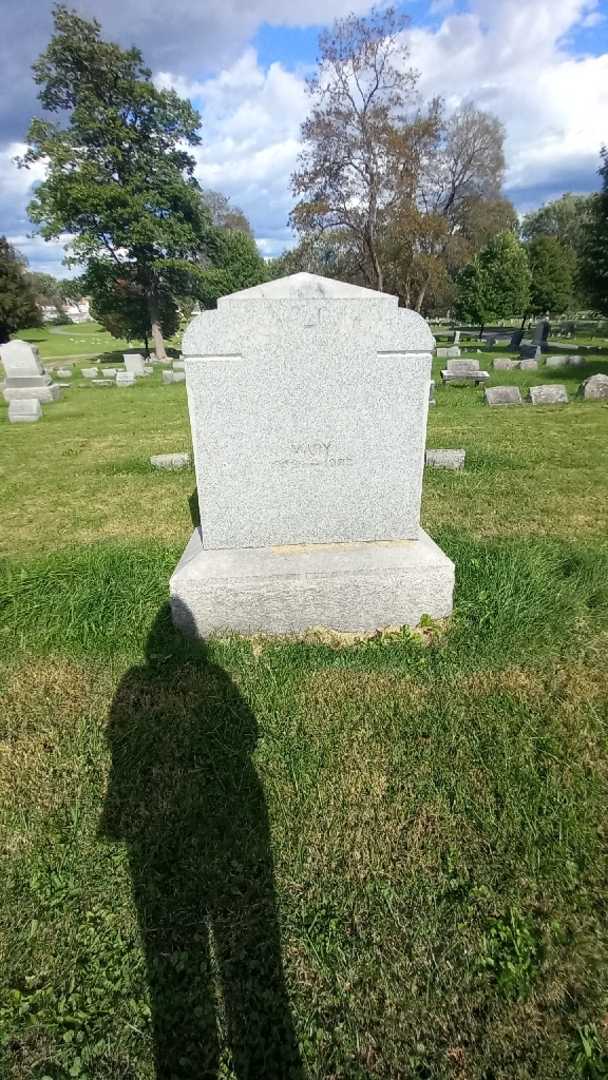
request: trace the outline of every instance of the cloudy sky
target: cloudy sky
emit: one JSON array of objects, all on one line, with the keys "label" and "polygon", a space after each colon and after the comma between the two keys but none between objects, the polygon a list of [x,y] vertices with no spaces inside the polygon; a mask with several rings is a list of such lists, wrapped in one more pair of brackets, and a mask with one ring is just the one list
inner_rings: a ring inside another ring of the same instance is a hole
[{"label": "cloudy sky", "polygon": [[[203,144],[198,151],[197,175],[204,186],[225,192],[248,213],[263,254],[277,254],[292,241],[286,220],[291,206],[289,180],[298,152],[299,126],[307,111],[305,77],[314,65],[319,28],[350,11],[365,13],[371,4],[360,0],[171,0],[73,0],[72,6],[101,20],[106,37],[140,47],[158,85],[173,86],[191,98],[203,116]],[[400,6],[412,21],[407,35],[413,65],[420,71],[420,89],[425,96],[443,95],[449,108],[468,98],[499,116],[507,130],[507,194],[523,212],[565,191],[584,192],[596,189],[600,146],[608,141],[608,0],[413,0]],[[29,67],[51,35],[50,0],[0,0],[4,33],[0,47],[0,229],[28,257],[31,267],[64,276],[62,247],[32,238],[26,208],[31,185],[41,178],[42,171],[19,171],[13,163],[37,104]]]}]

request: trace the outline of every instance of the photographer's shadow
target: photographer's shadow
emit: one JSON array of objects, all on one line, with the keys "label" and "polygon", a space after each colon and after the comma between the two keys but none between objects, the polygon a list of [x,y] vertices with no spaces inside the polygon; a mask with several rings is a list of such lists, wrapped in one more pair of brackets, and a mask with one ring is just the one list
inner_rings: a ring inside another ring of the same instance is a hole
[{"label": "photographer's shadow", "polygon": [[134,894],[145,951],[153,1020],[158,1080],[174,1078],[216,1078],[220,1065],[220,1041],[229,1048],[221,1054],[223,1067],[229,1064],[238,1080],[302,1077],[283,975],[267,812],[263,790],[251,759],[257,737],[256,719],[226,671],[209,660],[204,644],[185,642],[172,627],[168,607],[160,612],[148,640],[146,665],[131,669],[123,679],[113,701],[108,729],[112,766],[102,832],[128,844]]}]

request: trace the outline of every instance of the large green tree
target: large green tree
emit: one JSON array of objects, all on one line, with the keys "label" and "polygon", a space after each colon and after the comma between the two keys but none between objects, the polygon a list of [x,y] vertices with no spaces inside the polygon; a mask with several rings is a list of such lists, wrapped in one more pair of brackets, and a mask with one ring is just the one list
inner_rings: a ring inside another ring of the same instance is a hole
[{"label": "large green tree", "polygon": [[215,230],[213,249],[210,256],[206,259],[198,270],[191,294],[206,308],[215,307],[218,298],[227,294],[256,285],[266,280],[268,276],[265,264],[251,235],[239,229],[224,228]]},{"label": "large green tree", "polygon": [[566,193],[559,198],[551,201],[524,216],[521,228],[522,238],[529,242],[541,237],[549,236],[557,238],[566,248],[578,255],[582,249],[584,238],[585,224],[590,215],[593,196]]},{"label": "large green tree", "polygon": [[483,326],[490,321],[525,314],[529,309],[531,277],[526,250],[512,233],[504,232],[493,238],[461,272],[458,278],[455,312],[458,319]]},{"label": "large green tree", "polygon": [[593,197],[591,211],[585,229],[581,260],[581,279],[587,295],[595,309],[608,315],[608,148],[603,148],[601,153],[602,163],[599,172],[602,179],[602,191]]},{"label": "large green tree", "polygon": [[28,211],[46,239],[70,233],[72,262],[112,267],[136,283],[145,297],[156,356],[165,358],[161,310],[175,303],[176,290],[182,288],[192,267],[213,240],[210,214],[201,198],[199,186],[193,175],[194,160],[187,147],[198,144],[200,118],[189,102],[180,99],[174,91],[156,89],[138,48],[125,49],[102,39],[100,23],[84,19],[61,4],[54,8],[54,36],[33,67],[41,104],[47,113],[58,114],[58,120],[34,119],[28,133],[29,149],[22,164],[44,161],[47,166],[46,178],[37,189]]},{"label": "large green tree", "polygon": [[[99,261],[94,261],[81,279],[83,288],[91,299],[91,316],[115,337],[129,341],[144,341],[147,352],[150,333],[150,324],[147,300],[143,289],[138,282],[135,274],[129,275],[125,269],[119,270],[112,265]],[[164,338],[170,337],[176,332],[178,325],[178,314],[174,300],[162,293],[159,302],[158,316]]]},{"label": "large green tree", "polygon": [[14,331],[26,327],[40,324],[41,319],[35,291],[28,273],[26,261],[4,237],[0,237],[0,343],[7,342]]},{"label": "large green tree", "polygon": [[566,193],[559,198],[551,201],[524,216],[521,226],[521,236],[524,241],[530,244],[548,236],[559,241],[564,249],[568,253],[573,281],[573,291],[572,302],[573,306],[586,307],[589,303],[581,271],[587,224],[591,219],[594,196]]},{"label": "large green tree", "polygon": [[531,276],[530,301],[530,311],[534,314],[550,313],[559,314],[566,312],[573,302],[573,276],[575,265],[575,255],[563,246],[557,237],[548,235],[538,235],[527,247]]}]

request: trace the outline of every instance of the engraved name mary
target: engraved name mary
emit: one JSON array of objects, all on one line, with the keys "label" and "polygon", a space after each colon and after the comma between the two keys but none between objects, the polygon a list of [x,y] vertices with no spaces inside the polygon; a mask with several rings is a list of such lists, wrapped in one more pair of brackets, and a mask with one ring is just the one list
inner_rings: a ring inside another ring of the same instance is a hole
[{"label": "engraved name mary", "polygon": [[298,468],[319,467],[334,467],[352,464],[352,457],[338,454],[331,440],[320,438],[321,439],[300,440],[292,442],[287,449],[285,456],[275,460],[273,464],[279,467],[294,467]]}]

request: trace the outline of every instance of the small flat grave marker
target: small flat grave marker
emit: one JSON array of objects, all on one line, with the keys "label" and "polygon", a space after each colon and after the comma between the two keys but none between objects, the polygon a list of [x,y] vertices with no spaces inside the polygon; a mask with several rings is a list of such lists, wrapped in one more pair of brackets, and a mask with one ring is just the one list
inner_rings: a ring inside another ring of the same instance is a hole
[{"label": "small flat grave marker", "polygon": [[454,470],[462,470],[464,467],[466,453],[464,449],[427,449],[425,453],[425,465],[430,467]]},{"label": "small flat grave marker", "polygon": [[608,400],[608,375],[602,373],[598,373],[585,380],[582,384],[581,389],[584,400]]},{"label": "small flat grave marker", "polygon": [[24,398],[22,399],[14,399],[9,402],[8,418],[11,423],[28,423],[35,422],[42,417],[42,410],[40,402],[37,398]]},{"label": "small flat grave marker", "polygon": [[173,454],[166,454],[154,455],[150,457],[150,463],[154,469],[177,470],[190,467],[190,455],[187,453],[175,453]]},{"label": "small flat grave marker", "polygon": [[534,405],[557,404],[568,403],[568,397],[566,389],[563,384],[545,384],[529,388],[529,394],[530,401]]},{"label": "small flat grave marker", "polygon": [[496,386],[486,388],[485,393],[485,399],[487,404],[491,406],[512,405],[522,405],[523,403],[519,387],[515,386]]}]

